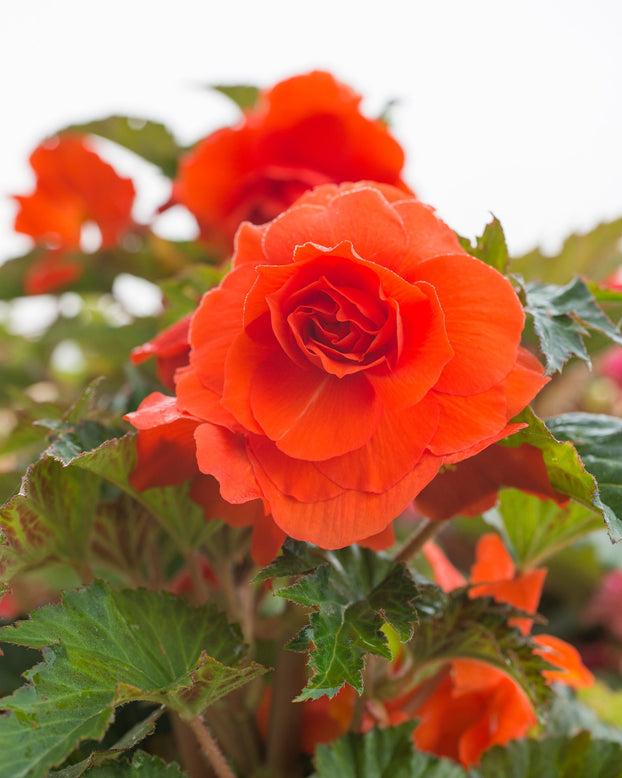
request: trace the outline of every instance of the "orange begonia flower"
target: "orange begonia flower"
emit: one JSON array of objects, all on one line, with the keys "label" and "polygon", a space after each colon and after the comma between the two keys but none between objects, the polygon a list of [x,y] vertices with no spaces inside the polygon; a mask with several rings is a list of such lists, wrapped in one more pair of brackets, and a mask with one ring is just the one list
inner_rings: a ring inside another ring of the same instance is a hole
[{"label": "orange begonia flower", "polygon": [[[444,464],[461,461],[519,428],[509,421],[546,383],[541,365],[519,345],[525,315],[510,283],[494,269],[464,252],[452,231],[427,206],[396,188],[378,184],[325,185],[303,196],[293,207],[265,226],[241,225],[231,273],[202,299],[190,325],[190,365],[176,372],[177,409],[199,421],[187,454],[195,451],[199,470],[219,480],[222,498],[235,504],[262,498],[282,532],[327,548],[337,548],[382,534]],[[146,431],[151,423],[149,413],[137,426]],[[142,405],[131,421],[141,419]]]},{"label": "orange begonia flower", "polygon": [[[524,736],[537,720],[531,705],[518,684],[499,670],[485,663],[457,658],[449,663],[449,671],[423,703],[413,713],[420,721],[414,732],[415,743],[423,750],[452,758],[466,766],[478,763],[483,752],[491,746]],[[479,539],[475,562],[471,570],[470,583],[474,584],[469,593],[471,597],[489,596],[498,601],[508,603],[530,614],[536,614],[546,570],[538,568],[518,575],[513,560],[497,534],[487,534]],[[537,635],[533,640],[539,647],[533,651],[558,668],[542,671],[546,679],[577,688],[591,685],[594,676],[584,666],[576,649],[564,641],[550,635]],[[424,548],[424,553],[441,586],[447,590],[464,584],[464,580],[436,545],[429,543]],[[531,630],[532,619],[515,618],[509,622],[526,634]],[[419,693],[416,688],[409,697]]]},{"label": "orange begonia flower", "polygon": [[391,184],[410,192],[400,177],[405,155],[383,121],[365,118],[360,111],[361,96],[326,72],[316,71],[282,81],[260,95],[257,106],[247,112],[235,127],[220,129],[207,137],[181,162],[179,174],[174,186],[173,200],[186,206],[197,218],[203,238],[227,251],[231,249],[233,236],[241,221],[263,223],[277,216],[307,190],[321,184],[367,179]]},{"label": "orange begonia flower", "polygon": [[64,135],[44,142],[34,150],[30,157],[30,163],[36,175],[36,188],[32,194],[15,196],[18,207],[15,223],[15,231],[28,235],[48,250],[29,270],[26,279],[26,292],[39,293],[50,291],[79,277],[82,268],[64,256],[66,252],[80,250],[83,226],[89,223],[96,225],[101,235],[101,249],[114,247],[132,224],[131,213],[136,193],[132,181],[121,177],[89,147],[87,141],[80,136]]}]

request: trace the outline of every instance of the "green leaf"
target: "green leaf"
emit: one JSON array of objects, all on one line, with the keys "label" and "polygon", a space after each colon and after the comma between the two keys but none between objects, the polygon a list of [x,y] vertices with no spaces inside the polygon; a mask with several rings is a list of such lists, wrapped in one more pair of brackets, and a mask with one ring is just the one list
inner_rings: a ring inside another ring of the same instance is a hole
[{"label": "green leaf", "polygon": [[54,778],[78,778],[91,768],[100,766],[112,760],[116,761],[115,769],[120,768],[118,760],[127,751],[133,748],[140,742],[154,732],[157,720],[165,709],[161,707],[154,711],[146,718],[138,723],[107,750],[95,750],[87,758],[76,764],[72,764],[65,768],[55,771],[50,774]]},{"label": "green leaf", "polygon": [[547,558],[578,539],[592,532],[603,528],[602,516],[576,502],[570,502],[568,506],[562,508],[551,500],[543,500],[515,489],[507,489],[500,492],[498,505],[484,515],[485,519],[501,530],[511,545],[519,568],[527,569],[538,566]]},{"label": "green leaf", "polygon": [[560,370],[567,360],[574,356],[578,357],[590,365],[590,360],[583,338],[589,335],[590,330],[603,334],[616,343],[622,344],[622,335],[600,308],[585,282],[578,278],[562,287],[548,284],[529,283],[522,285],[526,300],[525,312],[533,318],[534,329],[539,339],[541,348],[546,360],[547,371],[551,373]]},{"label": "green leaf", "polygon": [[[131,762],[125,761],[95,767],[85,774],[91,778],[184,778],[185,774],[181,772],[179,766],[174,763],[167,764],[157,757],[138,751],[133,756]],[[59,778],[60,774],[54,773],[53,775]],[[68,774],[66,778],[75,778]]]},{"label": "green leaf", "polygon": [[0,719],[0,776],[39,778],[51,767],[61,762],[84,739],[100,739],[112,720],[115,707],[129,701],[140,700],[166,705],[184,718],[192,718],[225,695],[263,673],[265,669],[255,663],[243,664],[245,649],[239,630],[210,604],[194,609],[183,600],[167,594],[142,590],[116,591],[96,580],[88,589],[65,593],[61,605],[44,607],[33,613],[31,619],[0,629],[0,636],[9,642],[44,650],[44,661],[25,674],[30,683],[3,701],[3,707],[11,711],[11,715]]},{"label": "green leaf", "polygon": [[203,510],[189,498],[190,481],[177,486],[149,489],[139,493],[129,484],[128,479],[135,462],[135,433],[130,433],[122,438],[109,440],[92,451],[85,452],[71,461],[71,466],[83,472],[87,472],[97,475],[115,485],[129,495],[144,509],[150,512],[153,517],[169,534],[183,553],[195,552],[205,541],[214,529],[211,523],[205,521]]},{"label": "green leaf", "polygon": [[592,475],[587,472],[572,442],[558,441],[544,422],[535,415],[531,408],[527,407],[513,421],[527,423],[527,427],[499,442],[503,445],[512,447],[527,443],[541,450],[551,485],[556,490],[587,506],[599,507],[594,504],[594,496],[596,492],[596,483]]},{"label": "green leaf", "polygon": [[487,264],[493,267],[503,274],[505,274],[509,264],[510,259],[503,229],[499,221],[493,216],[492,220],[486,227],[483,234],[478,238],[474,247],[469,239],[458,237],[462,246],[467,252],[483,261]]},{"label": "green leaf", "polygon": [[96,135],[116,143],[126,148],[159,167],[169,178],[175,178],[179,157],[186,150],[176,142],[173,135],[163,124],[140,118],[114,115],[106,118],[80,124],[76,124],[65,127],[59,132],[66,133],[82,133]]},{"label": "green leaf", "polygon": [[480,768],[471,768],[469,773],[470,778],[548,778],[622,778],[622,744],[603,740],[592,740],[588,732],[582,732],[572,738],[550,738],[538,741],[529,739],[513,741],[502,747],[497,746],[483,754]]},{"label": "green leaf", "polygon": [[545,734],[549,737],[571,737],[584,730],[589,731],[594,738],[618,742],[622,744],[622,693],[613,691],[597,680],[591,688],[579,690],[580,700],[570,688],[560,684],[556,685],[553,701],[547,715]]},{"label": "green leaf", "polygon": [[470,597],[466,588],[456,589],[446,593],[436,586],[428,585],[420,588],[420,598],[418,605],[419,621],[413,638],[408,645],[408,649],[420,669],[441,664],[454,659],[465,658],[489,664],[503,671],[520,685],[536,709],[542,708],[550,699],[551,691],[541,673],[551,666],[538,655],[533,653],[535,647],[530,636],[524,635],[517,629],[508,626],[508,620],[525,614],[504,603],[499,603],[488,597]]},{"label": "green leaf", "polygon": [[256,106],[260,93],[259,87],[248,85],[212,85],[211,88],[227,97],[237,105],[243,111],[254,108]]},{"label": "green leaf", "polygon": [[571,441],[576,449],[587,472],[593,476],[597,484],[597,489],[592,497],[592,504],[603,513],[612,542],[622,541],[622,419],[605,415],[581,413],[569,413],[547,420],[547,426],[555,437],[561,440]]},{"label": "green leaf", "polygon": [[[311,642],[314,647],[309,656],[309,665],[313,675],[298,699],[303,700],[316,698],[325,694],[333,696],[344,683],[348,683],[361,693],[363,686],[361,673],[365,654],[371,653],[391,659],[391,652],[382,628],[385,623],[391,624],[404,642],[411,636],[416,615],[414,604],[418,594],[417,588],[405,567],[384,556],[354,545],[339,551],[325,552],[325,563],[293,585],[276,591],[278,595],[300,604],[318,609],[309,615],[309,623],[291,646],[302,651]],[[287,558],[301,554],[302,568],[309,563],[306,548],[299,544],[286,544]],[[286,563],[278,563],[273,569],[283,570]]]},{"label": "green leaf", "polygon": [[525,279],[558,284],[565,284],[578,275],[601,281],[622,264],[622,250],[620,243],[622,236],[622,218],[608,223],[603,223],[584,235],[577,234],[569,236],[564,243],[560,253],[555,256],[545,255],[540,249],[536,249],[521,257],[513,260],[511,267],[512,273],[520,273]]},{"label": "green leaf", "polygon": [[51,457],[46,457],[28,468],[22,487],[22,493],[12,498],[0,511],[0,527],[3,537],[3,543],[0,547],[0,580],[6,584],[17,575],[50,562],[62,562],[81,569],[88,554],[88,549],[99,493],[100,480],[97,475],[64,468],[61,462]]},{"label": "green leaf", "polygon": [[318,745],[314,759],[316,770],[312,778],[385,778],[466,778],[466,774],[462,768],[454,762],[417,751],[413,749],[412,732],[415,722],[407,722],[394,727],[383,729],[375,728],[363,735],[348,733],[329,745]]}]

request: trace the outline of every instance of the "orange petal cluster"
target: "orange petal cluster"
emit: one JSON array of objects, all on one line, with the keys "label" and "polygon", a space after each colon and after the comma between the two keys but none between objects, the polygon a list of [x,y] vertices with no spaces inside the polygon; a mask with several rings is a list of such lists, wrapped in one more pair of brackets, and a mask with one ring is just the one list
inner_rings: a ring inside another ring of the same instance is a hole
[{"label": "orange petal cluster", "polygon": [[[494,667],[468,659],[455,659],[450,664],[449,671],[414,714],[420,721],[414,732],[415,742],[420,749],[451,758],[467,766],[478,763],[483,752],[494,745],[524,736],[538,720],[526,696],[516,682]],[[535,569],[517,575],[513,560],[497,534],[482,536],[477,546],[476,559],[471,571],[470,597],[489,596],[498,601],[508,603],[530,614],[535,614],[540,598],[546,569]],[[540,646],[534,651],[556,667],[543,673],[546,678],[575,688],[585,687],[593,684],[593,676],[584,666],[576,649],[564,641],[552,635],[538,635],[533,640]],[[423,548],[440,586],[448,591],[466,583],[440,550],[430,543]],[[518,618],[509,622],[526,634],[531,630],[532,618]]]},{"label": "orange petal cluster", "polygon": [[[443,465],[459,462],[519,428],[510,421],[546,383],[540,363],[520,346],[524,312],[507,278],[462,250],[454,233],[424,203],[394,187],[363,182],[356,184],[324,185],[308,193],[275,220],[259,227],[245,222],[238,232],[232,270],[218,287],[204,295],[189,329],[190,365],[176,372],[177,411],[197,420],[193,443],[184,444],[186,458],[195,455],[199,471],[219,480],[222,498],[234,504],[263,499],[279,528],[289,536],[328,548],[338,548],[382,534]],[[130,419],[144,434],[149,426],[148,399]]]},{"label": "orange petal cluster", "polygon": [[28,235],[47,250],[30,269],[25,281],[27,293],[45,293],[71,282],[80,276],[82,268],[66,256],[67,252],[80,250],[82,229],[86,223],[96,224],[101,236],[101,248],[113,248],[132,224],[131,213],[135,196],[133,181],[121,177],[91,149],[83,136],[64,135],[44,142],[37,147],[30,156],[30,164],[36,176],[36,186],[33,193],[13,197],[19,206],[15,221],[15,231]]},{"label": "orange petal cluster", "polygon": [[203,239],[230,251],[235,230],[243,220],[262,223],[274,218],[307,190],[321,184],[369,179],[391,184],[409,192],[401,177],[404,154],[399,144],[390,134],[384,122],[367,118],[360,111],[361,97],[326,71],[315,71],[287,79],[261,93],[256,107],[248,111],[236,126],[223,128],[206,137],[182,160],[172,199],[187,207],[197,217]]},{"label": "orange petal cluster", "polygon": [[429,485],[422,490],[415,500],[415,506],[425,516],[433,520],[445,520],[457,515],[476,516],[495,506],[500,487],[515,488],[543,499],[551,499],[561,506],[568,505],[568,496],[552,488],[541,449],[525,443],[515,447],[495,443],[476,455],[440,472]]}]

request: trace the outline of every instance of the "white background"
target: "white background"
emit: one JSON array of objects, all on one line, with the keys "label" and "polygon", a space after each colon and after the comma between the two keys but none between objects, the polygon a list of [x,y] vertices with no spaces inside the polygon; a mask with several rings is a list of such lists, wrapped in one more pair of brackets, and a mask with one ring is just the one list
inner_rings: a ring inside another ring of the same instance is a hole
[{"label": "white background", "polygon": [[[10,0],[0,5],[0,84],[2,91],[0,125],[0,261],[29,248],[29,241],[11,234],[14,207],[7,195],[28,192],[34,183],[26,158],[42,137],[67,124],[122,113],[166,122],[182,143],[190,143],[237,116],[225,98],[201,88],[208,83],[255,83],[265,87],[284,77],[316,68],[327,69],[365,95],[364,111],[376,115],[392,97],[400,100],[393,112],[394,133],[407,151],[407,182],[456,230],[471,237],[480,231],[492,211],[503,223],[511,249],[517,254],[539,244],[553,251],[567,234],[622,215],[622,4],[616,0],[392,0],[277,0],[200,2],[196,0]],[[164,198],[165,185],[148,165],[136,167],[129,154],[114,157],[119,171],[136,175],[141,192],[139,219]]]}]

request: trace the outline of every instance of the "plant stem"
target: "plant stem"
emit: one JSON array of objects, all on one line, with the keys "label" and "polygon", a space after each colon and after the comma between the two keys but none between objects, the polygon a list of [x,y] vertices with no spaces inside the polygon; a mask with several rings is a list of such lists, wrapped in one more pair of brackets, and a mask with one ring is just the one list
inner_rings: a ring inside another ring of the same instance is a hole
[{"label": "plant stem", "polygon": [[443,526],[443,523],[439,521],[434,522],[424,518],[417,526],[413,534],[399,550],[394,558],[396,562],[401,562],[406,563],[416,555],[427,541],[432,539],[440,530]]},{"label": "plant stem", "polygon": [[206,766],[203,753],[192,730],[186,721],[182,720],[177,714],[170,712],[170,719],[175,741],[177,746],[178,758],[185,773],[191,778],[206,778],[214,776],[213,771]]},{"label": "plant stem", "polygon": [[267,741],[267,763],[269,774],[275,778],[297,778],[301,775],[300,756],[300,741],[302,726],[302,704],[293,702],[293,698],[299,694],[305,682],[305,654],[291,651],[282,646],[277,655]]},{"label": "plant stem", "polygon": [[216,742],[202,720],[200,715],[189,721],[189,724],[203,753],[219,778],[236,778],[235,774],[225,759]]}]

